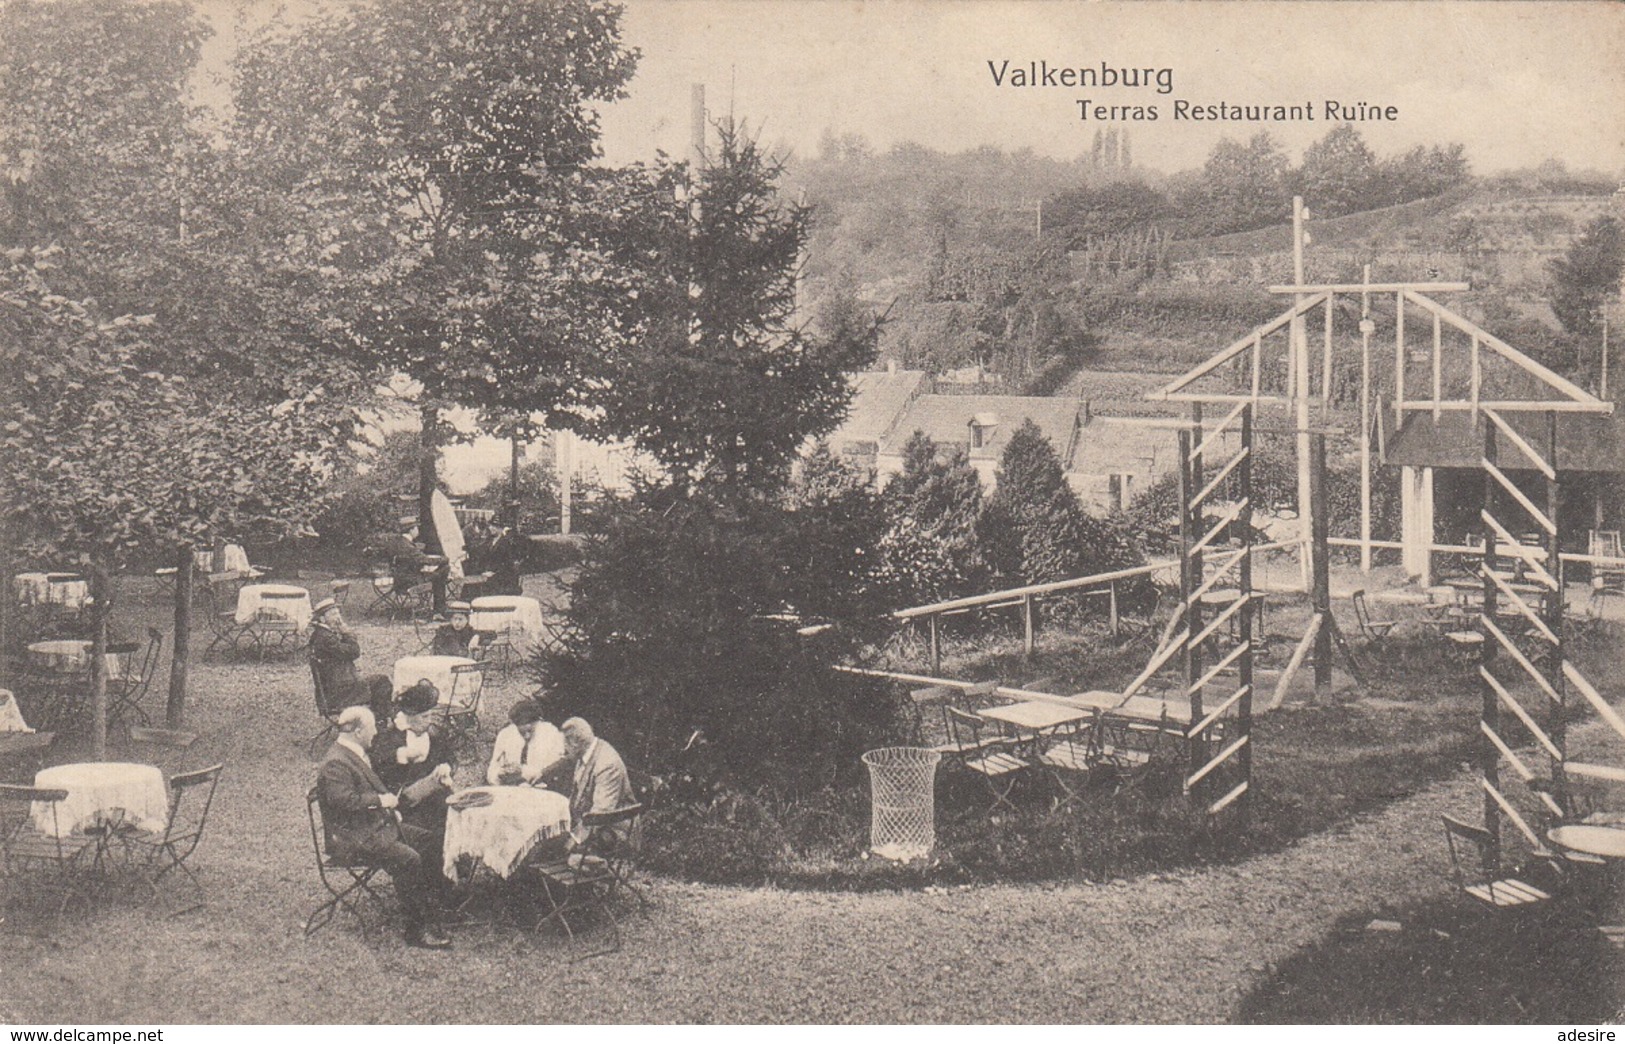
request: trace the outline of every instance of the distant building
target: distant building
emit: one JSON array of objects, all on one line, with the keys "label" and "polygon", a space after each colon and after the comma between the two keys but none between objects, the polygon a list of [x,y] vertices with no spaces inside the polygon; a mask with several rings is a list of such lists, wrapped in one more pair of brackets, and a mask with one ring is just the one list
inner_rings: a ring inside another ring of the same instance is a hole
[{"label": "distant building", "polygon": [[[989,491],[995,486],[998,462],[1011,434],[1029,420],[1037,425],[1059,454],[1068,482],[1089,510],[1099,513],[1127,508],[1133,497],[1176,467],[1176,421],[1160,403],[1144,402],[1142,394],[1166,379],[1158,375],[1101,372],[1082,375],[1082,387],[1101,394],[1099,400],[1077,396],[1047,397],[974,394],[937,394],[926,372],[894,369],[852,375],[854,397],[847,420],[828,440],[832,450],[869,471],[880,486],[903,469],[903,449],[916,430],[924,433],[941,448],[961,447]],[[1113,415],[1103,416],[1098,404],[1108,404]]]}]

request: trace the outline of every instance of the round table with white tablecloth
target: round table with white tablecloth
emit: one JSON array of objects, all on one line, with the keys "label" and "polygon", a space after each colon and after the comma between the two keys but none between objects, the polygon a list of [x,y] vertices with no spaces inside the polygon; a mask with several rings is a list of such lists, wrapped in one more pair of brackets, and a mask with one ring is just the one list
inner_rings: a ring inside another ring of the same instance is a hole
[{"label": "round table with white tablecloth", "polygon": [[14,596],[20,605],[51,605],[70,610],[81,610],[89,599],[88,582],[80,574],[31,572],[15,575],[13,584]]},{"label": "round table with white tablecloth", "polygon": [[103,824],[129,826],[141,831],[162,834],[167,823],[169,812],[169,794],[162,772],[154,766],[132,763],[81,763],[55,766],[37,772],[34,787],[67,791],[67,799],[55,805],[55,816],[49,803],[35,802],[32,811],[34,827],[47,835],[61,837]]},{"label": "round table with white tablecloth", "polygon": [[481,632],[499,632],[507,630],[516,647],[527,653],[541,636],[543,623],[540,601],[531,597],[494,595],[475,598],[471,603],[471,628]]},{"label": "round table with white tablecloth", "polygon": [[[54,639],[31,643],[27,647],[29,667],[41,674],[79,674],[87,672],[92,644],[90,640],[72,639]],[[124,675],[124,661],[119,655],[109,653],[105,656],[106,676],[111,680],[121,679]]]},{"label": "round table with white tablecloth", "polygon": [[307,590],[297,586],[281,584],[250,584],[244,586],[239,592],[235,615],[235,622],[245,625],[255,620],[262,610],[274,613],[284,619],[294,622],[302,632],[307,628],[312,616],[312,604]]},{"label": "round table with white tablecloth", "polygon": [[483,786],[459,791],[447,798],[447,818],[443,849],[445,877],[453,881],[460,881],[459,862],[468,859],[476,860],[506,880],[542,842],[565,838],[570,828],[569,798],[545,789],[521,786]]},{"label": "round table with white tablecloth", "polygon": [[440,702],[448,702],[452,690],[453,668],[476,663],[472,658],[455,656],[415,655],[400,658],[395,662],[393,674],[393,690],[397,696],[421,680],[427,680],[437,688]]}]

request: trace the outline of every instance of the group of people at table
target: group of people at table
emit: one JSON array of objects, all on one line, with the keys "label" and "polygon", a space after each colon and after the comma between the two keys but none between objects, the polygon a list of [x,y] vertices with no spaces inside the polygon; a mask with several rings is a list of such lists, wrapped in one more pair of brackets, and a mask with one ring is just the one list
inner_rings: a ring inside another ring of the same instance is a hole
[{"label": "group of people at table", "polygon": [[[449,811],[467,791],[454,794],[452,749],[442,695],[430,681],[420,681],[393,697],[390,677],[358,674],[359,647],[337,604],[325,599],[314,608],[311,661],[331,708],[343,707],[334,717],[338,736],[321,763],[317,785],[328,857],[336,862],[379,867],[392,878],[401,903],[408,945],[439,950],[451,945],[439,922],[453,882],[446,850]],[[588,843],[592,828],[582,825],[585,814],[617,811],[637,801],[621,756],[580,717],[553,725],[536,699],[517,702],[495,740],[482,791],[532,787],[568,798],[568,831],[523,856],[560,858]],[[469,623],[469,606],[452,602],[449,622],[437,631],[432,649],[438,655],[467,655],[480,639]]]}]

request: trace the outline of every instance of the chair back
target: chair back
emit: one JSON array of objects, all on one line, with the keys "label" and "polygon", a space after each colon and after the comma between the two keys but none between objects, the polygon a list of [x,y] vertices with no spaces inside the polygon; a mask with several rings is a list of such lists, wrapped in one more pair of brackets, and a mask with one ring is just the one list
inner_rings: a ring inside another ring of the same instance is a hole
[{"label": "chair back", "polygon": [[979,744],[984,721],[977,715],[963,709],[944,704],[944,713],[952,741],[960,748],[971,748]]},{"label": "chair back", "polygon": [[319,874],[325,879],[326,858],[325,854],[325,822],[320,805],[318,787],[312,787],[307,795],[307,816],[314,855]]},{"label": "chair back", "polygon": [[201,840],[213,799],[224,764],[216,764],[206,768],[177,774],[170,779],[171,788],[169,820],[166,828],[165,843],[176,848],[175,858],[179,861],[185,859]]},{"label": "chair back", "polygon": [[[1484,828],[1466,823],[1448,815],[1442,815],[1441,819],[1445,832],[1451,860],[1453,876],[1458,886],[1464,888],[1475,880],[1482,880],[1493,872],[1490,856],[1493,849],[1493,840],[1489,832]],[[1462,849],[1470,846],[1474,850],[1478,864],[1470,879],[1461,861]]]},{"label": "chair back", "polygon": [[330,596],[337,605],[342,607],[346,604],[351,588],[351,580],[333,580],[330,589]]},{"label": "chair back", "polygon": [[106,673],[109,681],[132,686],[137,680],[136,656],[141,650],[139,643],[109,643],[106,647]]},{"label": "chair back", "polygon": [[163,640],[163,632],[155,627],[148,627],[148,642],[142,656],[135,681],[143,692],[149,686],[160,654]]},{"label": "chair back", "polygon": [[316,707],[320,715],[330,721],[334,719],[342,708],[332,707],[325,691],[322,675],[317,660],[313,657],[308,660],[312,679],[313,691]]},{"label": "chair back", "polygon": [[483,689],[484,665],[479,663],[455,665],[450,669],[451,687],[447,697],[447,706],[458,713],[472,713],[477,712]]},{"label": "chair back", "polygon": [[44,805],[50,825],[47,836],[55,840],[58,860],[64,859],[65,854],[58,815],[59,804],[67,799],[67,790],[8,784],[0,784],[0,843],[7,842],[29,828],[36,811],[36,805]]},{"label": "chair back", "polygon": [[630,859],[638,850],[641,844],[641,816],[646,806],[640,802],[607,812],[583,814],[581,824],[591,831],[587,845],[588,853],[602,857],[614,863]]}]

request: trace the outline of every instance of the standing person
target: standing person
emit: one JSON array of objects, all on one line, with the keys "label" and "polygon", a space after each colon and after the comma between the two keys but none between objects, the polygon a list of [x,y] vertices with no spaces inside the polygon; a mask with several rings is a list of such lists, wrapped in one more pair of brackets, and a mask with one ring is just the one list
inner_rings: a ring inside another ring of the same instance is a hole
[{"label": "standing person", "polygon": [[435,899],[440,871],[439,862],[430,863],[423,853],[438,846],[439,840],[420,828],[400,823],[397,811],[398,799],[379,779],[366,754],[376,735],[376,721],[370,708],[350,706],[338,716],[338,737],[325,756],[319,771],[317,789],[325,830],[327,856],[337,862],[377,866],[390,875],[402,904],[407,945],[430,949],[448,949],[452,941],[441,931]]},{"label": "standing person", "polygon": [[523,594],[521,579],[521,557],[525,546],[522,538],[510,527],[503,527],[499,531],[488,552],[489,557],[487,567],[491,575],[480,588],[485,594],[518,596]]},{"label": "standing person", "polygon": [[387,714],[393,687],[389,677],[379,674],[358,675],[356,663],[360,655],[359,643],[344,621],[340,608],[331,597],[318,602],[313,610],[311,635],[308,652],[323,698],[329,709],[360,705],[370,706],[375,716]]},{"label": "standing person", "polygon": [[[565,721],[561,727],[567,753],[574,765],[573,787],[570,805],[572,824],[571,833],[572,843],[578,847],[586,842],[595,829],[582,825],[582,817],[589,813],[603,813],[616,811],[637,802],[624,762],[616,750],[605,741],[596,737],[589,723],[578,717]],[[610,828],[623,841],[629,829],[625,823]]]}]

